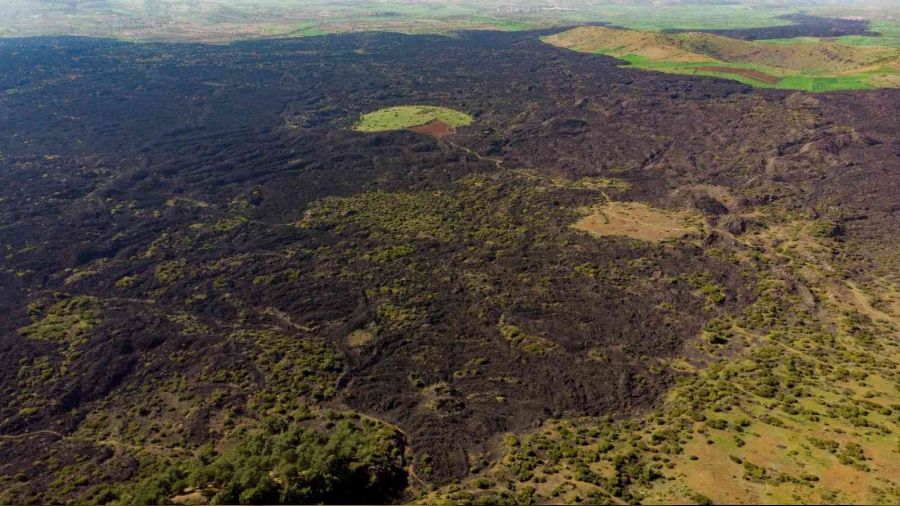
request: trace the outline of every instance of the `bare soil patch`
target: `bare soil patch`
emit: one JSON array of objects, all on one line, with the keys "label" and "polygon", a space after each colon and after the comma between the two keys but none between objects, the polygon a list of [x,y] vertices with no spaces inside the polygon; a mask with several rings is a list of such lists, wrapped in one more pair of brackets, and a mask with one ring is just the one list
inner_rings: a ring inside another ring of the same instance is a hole
[{"label": "bare soil patch", "polygon": [[591,209],[590,213],[575,223],[572,227],[600,236],[625,236],[651,242],[658,242],[680,238],[700,230],[698,226],[691,221],[695,216],[691,211],[680,211],[674,212],[657,209],[638,202],[610,202],[609,204]]},{"label": "bare soil patch", "polygon": [[413,132],[430,135],[436,138],[442,138],[451,134],[454,133],[455,130],[445,123],[439,120],[434,120],[426,124],[407,129]]},{"label": "bare soil patch", "polygon": [[775,84],[779,82],[780,78],[752,69],[711,66],[705,66],[701,67],[697,67],[697,70],[702,71],[739,75],[745,77],[768,84]]}]

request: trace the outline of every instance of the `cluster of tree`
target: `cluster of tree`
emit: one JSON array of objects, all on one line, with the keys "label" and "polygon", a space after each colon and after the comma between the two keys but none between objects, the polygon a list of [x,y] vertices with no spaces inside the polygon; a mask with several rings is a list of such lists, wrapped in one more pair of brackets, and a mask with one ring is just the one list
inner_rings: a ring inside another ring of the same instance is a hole
[{"label": "cluster of tree", "polygon": [[397,498],[406,487],[407,479],[402,436],[394,429],[368,422],[341,421],[330,431],[324,431],[291,422],[284,418],[267,419],[265,427],[247,435],[231,448],[220,453],[208,447],[189,463],[163,466],[159,471],[108,499],[131,503],[154,504],[171,503],[174,496],[193,490],[211,498],[211,502],[219,504],[250,504],[385,503]]}]

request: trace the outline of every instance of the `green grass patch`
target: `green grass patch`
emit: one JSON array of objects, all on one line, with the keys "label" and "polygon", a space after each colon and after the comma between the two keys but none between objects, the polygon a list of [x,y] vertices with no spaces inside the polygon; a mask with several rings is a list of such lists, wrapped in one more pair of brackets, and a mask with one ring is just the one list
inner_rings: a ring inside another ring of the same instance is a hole
[{"label": "green grass patch", "polygon": [[359,121],[354,126],[355,130],[365,132],[377,132],[404,129],[427,124],[433,121],[440,121],[453,128],[472,124],[473,118],[468,114],[448,108],[435,106],[414,105],[412,106],[400,106],[384,108],[362,115]]},{"label": "green grass patch", "polygon": [[870,25],[870,30],[879,33],[879,36],[864,36],[860,35],[844,36],[832,39],[845,44],[853,45],[872,46],[891,47],[900,48],[900,21],[880,20],[878,21],[872,21]]},{"label": "green grass patch", "polygon": [[[814,92],[873,89],[879,87],[869,82],[871,78],[890,74],[886,72],[876,71],[840,76],[814,75],[787,75],[774,68],[750,64],[726,63],[687,63],[656,61],[633,55],[619,58],[628,62],[634,67],[642,69],[676,74],[715,77],[734,80],[754,87],[784,89],[791,89]],[[764,82],[736,73],[701,70],[699,69],[712,66],[726,68],[755,70],[779,78],[778,82],[773,84]]]},{"label": "green grass patch", "polygon": [[797,13],[797,9],[764,7],[760,8],[744,5],[672,5],[668,6],[652,5],[608,5],[594,6],[562,12],[557,15],[560,20],[578,22],[604,21],[611,24],[631,29],[647,30],[682,29],[739,29],[772,26],[782,26],[792,24],[789,20],[778,18],[782,15]]},{"label": "green grass patch", "polygon": [[195,492],[194,497],[216,504],[265,504],[288,503],[300,504],[331,503],[392,502],[406,483],[406,458],[399,443],[401,435],[392,427],[356,417],[339,421],[328,429],[309,427],[288,416],[271,416],[220,451],[210,446],[203,447],[192,459],[145,459],[141,471],[147,476],[126,484],[106,485],[92,491],[97,503],[116,502],[151,504],[168,504],[178,497],[192,497],[182,492],[187,488]]},{"label": "green grass patch", "polygon": [[890,46],[863,47],[836,43],[835,39],[821,38],[779,39],[762,42],[742,41],[719,36],[690,33],[669,36],[650,31],[612,29],[600,27],[579,27],[540,39],[547,43],[577,51],[608,55],[628,62],[635,68],[685,75],[697,75],[731,79],[756,87],[802,90],[816,92],[869,89],[883,87],[900,87],[900,74],[896,66],[900,53]]}]

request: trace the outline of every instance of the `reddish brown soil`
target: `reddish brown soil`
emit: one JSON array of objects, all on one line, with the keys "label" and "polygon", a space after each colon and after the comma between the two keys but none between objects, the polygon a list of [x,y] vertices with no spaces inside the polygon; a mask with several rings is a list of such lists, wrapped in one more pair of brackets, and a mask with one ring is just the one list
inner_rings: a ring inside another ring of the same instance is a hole
[{"label": "reddish brown soil", "polygon": [[705,66],[703,67],[698,67],[697,70],[711,72],[736,74],[746,77],[768,84],[774,84],[781,80],[780,78],[766,74],[757,70],[740,68],[736,68],[712,66]]},{"label": "reddish brown soil", "polygon": [[409,128],[410,131],[430,135],[436,138],[442,138],[455,132],[450,126],[443,122],[438,120],[434,120],[426,124]]}]

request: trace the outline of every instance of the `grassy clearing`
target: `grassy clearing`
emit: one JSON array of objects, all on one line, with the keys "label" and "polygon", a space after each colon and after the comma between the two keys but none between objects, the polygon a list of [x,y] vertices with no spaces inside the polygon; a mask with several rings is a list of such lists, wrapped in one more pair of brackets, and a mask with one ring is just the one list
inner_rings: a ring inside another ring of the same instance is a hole
[{"label": "grassy clearing", "polygon": [[806,38],[793,42],[786,40],[764,41],[745,41],[701,33],[667,35],[653,32],[609,29],[600,27],[580,27],[543,38],[547,43],[577,51],[604,54],[622,59],[641,69],[670,73],[729,78],[752,86],[811,91],[816,92],[865,89],[900,86],[900,48],[843,44],[827,39]]},{"label": "grassy clearing", "polygon": [[894,49],[885,47],[863,47],[835,43],[827,39],[819,39],[815,42],[787,43],[774,44],[763,41],[747,41],[703,33],[686,33],[673,36],[675,44],[686,49],[729,63],[747,63],[787,71],[805,72],[811,75],[822,74],[826,75],[857,71],[875,66],[889,64],[897,61],[900,52]]},{"label": "grassy clearing", "polygon": [[875,37],[858,35],[838,37],[833,39],[843,44],[869,46],[876,46],[900,48],[900,21],[882,20],[873,20],[870,25],[871,30],[881,35]]},{"label": "grassy clearing", "polygon": [[415,105],[413,106],[400,106],[384,108],[363,115],[354,126],[355,130],[363,132],[378,132],[405,129],[425,125],[433,121],[439,121],[444,123],[452,129],[471,124],[473,119],[470,115],[449,108],[434,106]]},{"label": "grassy clearing", "polygon": [[[759,65],[735,63],[717,63],[715,67],[724,69],[715,71],[709,70],[710,64],[675,63],[650,61],[645,58],[627,56],[622,59],[641,69],[683,75],[693,75],[731,79],[749,85],[762,88],[790,89],[817,92],[872,89],[882,87],[896,87],[900,86],[896,79],[900,77],[900,73],[888,70],[882,71],[866,71],[851,75],[822,76],[810,75],[783,75],[779,70]],[[756,71],[776,78],[777,82],[771,83],[740,73],[745,70]],[[734,71],[725,71],[726,68]]]},{"label": "grassy clearing", "polygon": [[673,212],[656,209],[638,202],[611,202],[586,210],[588,214],[573,224],[574,228],[599,236],[625,236],[644,241],[657,242],[681,238],[701,230],[698,219],[693,213],[686,211]]}]

